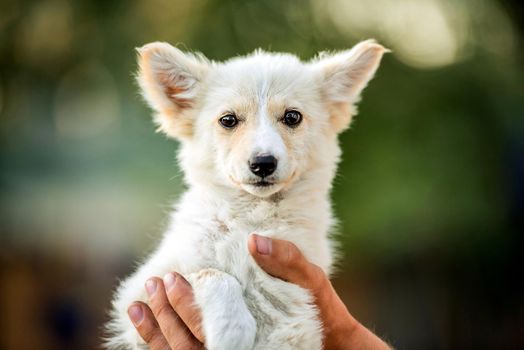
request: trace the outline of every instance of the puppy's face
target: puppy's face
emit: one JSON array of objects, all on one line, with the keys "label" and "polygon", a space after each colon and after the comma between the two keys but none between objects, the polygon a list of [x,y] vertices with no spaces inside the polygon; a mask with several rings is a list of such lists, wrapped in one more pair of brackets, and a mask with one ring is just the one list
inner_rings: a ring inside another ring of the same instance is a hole
[{"label": "puppy's face", "polygon": [[182,163],[187,176],[198,183],[204,181],[241,189],[256,196],[265,197],[292,186],[322,162],[323,148],[328,144],[336,144],[336,135],[349,126],[354,103],[358,100],[360,93],[375,73],[385,49],[372,41],[365,41],[347,51],[332,55],[323,55],[305,64],[292,55],[257,52],[249,56],[232,59],[223,63],[210,62],[202,56],[184,53],[165,43],[148,44],[139,50],[139,81],[146,99],[157,113],[155,117],[160,130],[182,141]]},{"label": "puppy's face", "polygon": [[307,159],[316,136],[326,123],[327,113],[322,113],[323,106],[317,80],[310,67],[303,65],[293,56],[278,56],[259,53],[251,57],[236,59],[217,66],[210,74],[208,88],[196,125],[196,133],[206,135],[199,138],[211,141],[208,146],[215,156],[215,167],[222,180],[227,182],[257,196],[267,196],[289,186],[300,176],[307,164]]}]

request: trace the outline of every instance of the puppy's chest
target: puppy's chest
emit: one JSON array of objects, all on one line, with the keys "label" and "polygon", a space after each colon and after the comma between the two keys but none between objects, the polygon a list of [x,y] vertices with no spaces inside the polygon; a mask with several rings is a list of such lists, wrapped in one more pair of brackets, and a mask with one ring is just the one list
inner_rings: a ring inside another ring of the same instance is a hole
[{"label": "puppy's chest", "polygon": [[247,282],[251,279],[254,272],[254,262],[248,252],[247,243],[250,234],[255,233],[271,237],[282,237],[285,233],[291,231],[291,226],[286,223],[286,221],[276,215],[270,215],[259,216],[255,213],[249,217],[245,216],[241,219],[234,216],[230,216],[222,217],[218,215],[213,217],[204,228],[202,226],[203,231],[197,244],[197,249],[207,267],[213,267],[233,275],[242,282]]},{"label": "puppy's chest", "polygon": [[261,221],[250,221],[232,219],[224,220],[217,219],[205,234],[202,241],[202,245],[205,249],[209,266],[225,272],[235,277],[243,288],[248,306],[260,323],[264,323],[264,327],[274,328],[278,315],[289,315],[294,313],[296,308],[303,308],[303,304],[307,303],[308,297],[300,288],[269,276],[255,262],[249,253],[247,247],[247,241],[250,233],[255,232],[262,235],[273,237],[284,237],[292,228],[282,217],[274,216]]}]

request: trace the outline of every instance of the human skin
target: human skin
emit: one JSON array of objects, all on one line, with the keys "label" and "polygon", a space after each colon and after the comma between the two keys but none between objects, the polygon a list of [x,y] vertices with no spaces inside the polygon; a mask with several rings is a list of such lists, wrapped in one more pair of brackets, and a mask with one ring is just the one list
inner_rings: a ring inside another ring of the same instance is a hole
[{"label": "human skin", "polygon": [[[252,234],[248,241],[248,250],[260,267],[269,274],[285,281],[299,285],[312,293],[323,325],[324,341],[324,350],[392,350],[387,344],[356,320],[349,312],[321,268],[307,261],[298,248],[289,241],[273,239]],[[145,285],[149,303],[135,302],[128,309],[129,317],[140,335],[152,350],[183,350],[204,349],[204,338],[200,311],[193,301],[193,293],[190,285],[178,272],[167,273],[163,278],[151,277]]]}]

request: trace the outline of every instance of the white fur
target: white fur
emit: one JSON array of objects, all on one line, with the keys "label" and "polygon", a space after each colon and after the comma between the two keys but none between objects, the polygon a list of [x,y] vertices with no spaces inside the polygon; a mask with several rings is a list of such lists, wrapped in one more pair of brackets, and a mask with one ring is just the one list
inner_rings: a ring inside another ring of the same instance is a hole
[{"label": "white fur", "polygon": [[[257,265],[247,251],[247,237],[252,233],[293,241],[307,258],[329,274],[333,261],[333,243],[327,238],[335,221],[331,213],[329,192],[340,155],[336,134],[348,127],[354,108],[362,90],[375,73],[385,49],[373,41],[364,41],[350,50],[332,55],[324,54],[305,64],[292,55],[258,52],[221,63],[210,62],[201,55],[185,54],[165,43],[152,43],[139,50],[140,69],[138,78],[146,99],[156,113],[155,120],[161,130],[181,141],[179,160],[189,188],[173,210],[169,226],[159,247],[135,273],[121,284],[115,296],[107,344],[109,348],[141,349],[144,345],[127,316],[127,308],[135,300],[146,300],[143,284],[148,278],[175,271],[184,275],[193,286],[196,302],[202,312],[207,349],[322,349],[321,323],[309,292],[297,286],[269,276]],[[248,161],[252,156],[261,153],[273,154],[278,160],[277,170],[267,179],[274,184],[262,188],[253,184],[258,178],[249,170]],[[303,115],[303,122],[293,130],[281,122],[286,109],[295,109]],[[217,121],[226,113],[235,113],[241,121],[234,130],[225,130]]]},{"label": "white fur", "polygon": [[208,348],[224,350],[233,349],[250,349],[254,346],[256,331],[256,322],[244,301],[243,294],[243,288],[234,277],[224,272],[213,269],[205,269],[196,273],[190,274],[188,278],[194,290],[195,302],[199,305],[206,305],[202,310],[203,327],[206,331],[206,344]]}]

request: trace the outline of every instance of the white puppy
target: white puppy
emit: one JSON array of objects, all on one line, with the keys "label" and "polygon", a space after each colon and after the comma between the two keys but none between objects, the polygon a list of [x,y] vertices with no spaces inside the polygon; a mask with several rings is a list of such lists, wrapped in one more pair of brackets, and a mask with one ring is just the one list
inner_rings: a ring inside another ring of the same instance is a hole
[{"label": "white puppy", "polygon": [[127,309],[134,300],[146,300],[144,284],[148,278],[176,271],[184,275],[193,286],[195,299],[202,313],[206,347],[211,350],[284,349],[322,349],[321,324],[309,293],[300,287],[271,277],[261,270],[247,252],[247,237],[252,233],[288,240],[297,245],[307,259],[329,274],[333,260],[333,246],[328,237],[334,222],[328,195],[340,156],[337,135],[349,125],[361,92],[373,76],[386,49],[372,40],[359,43],[350,50],[332,54],[321,54],[310,62],[301,62],[296,56],[257,51],[247,56],[234,58],[222,63],[209,61],[201,54],[184,53],[166,43],[151,43],[139,49],[139,81],[144,97],[156,113],[154,118],[160,130],[182,142],[178,156],[188,188],[173,211],[169,226],[159,247],[133,275],[121,283],[114,300],[113,318],[107,328],[112,332],[107,344],[109,348],[138,349],[147,348],[128,318]]}]

